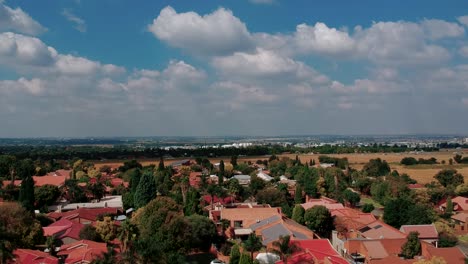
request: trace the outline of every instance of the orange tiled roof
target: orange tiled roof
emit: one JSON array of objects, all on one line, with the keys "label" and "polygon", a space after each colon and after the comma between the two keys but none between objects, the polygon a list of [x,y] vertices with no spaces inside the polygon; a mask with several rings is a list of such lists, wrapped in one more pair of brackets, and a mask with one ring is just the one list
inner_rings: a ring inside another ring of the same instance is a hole
[{"label": "orange tiled roof", "polygon": [[438,239],[438,233],[434,225],[430,224],[431,225],[405,225],[401,226],[400,231],[401,231],[406,234],[408,234],[415,231],[419,233],[419,238],[422,239]]},{"label": "orange tiled roof", "polygon": [[272,216],[277,215],[281,216],[281,208],[224,208],[219,211],[221,211],[221,219],[226,219],[232,221],[243,221],[243,226],[247,227],[255,223],[260,220],[265,219]]}]

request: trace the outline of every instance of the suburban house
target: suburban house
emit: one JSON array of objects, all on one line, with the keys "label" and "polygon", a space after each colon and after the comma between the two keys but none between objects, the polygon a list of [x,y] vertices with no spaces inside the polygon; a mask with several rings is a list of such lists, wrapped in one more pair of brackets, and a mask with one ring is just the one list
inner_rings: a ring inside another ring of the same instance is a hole
[{"label": "suburban house", "polygon": [[14,263],[25,264],[57,264],[59,263],[59,259],[50,255],[49,253],[44,252],[36,250],[26,249],[17,249],[13,251],[14,258],[13,259]]},{"label": "suburban house", "polygon": [[325,197],[323,197],[319,199],[308,199],[306,203],[301,204],[302,207],[306,210],[311,208],[315,206],[324,206],[329,210],[342,209],[344,208],[343,204],[340,203],[335,200]]},{"label": "suburban house", "polygon": [[65,244],[70,244],[76,242],[80,240],[79,234],[81,230],[85,225],[78,222],[74,222],[67,219],[62,219],[46,227],[43,227],[44,236],[54,236]]},{"label": "suburban house", "polygon": [[279,240],[281,236],[290,236],[292,240],[308,240],[316,238],[316,236],[313,231],[298,223],[288,218],[277,215],[275,215],[257,222],[249,226],[245,229],[250,233],[254,233],[262,239],[262,244],[270,248],[273,242]]},{"label": "suburban house", "polygon": [[386,238],[393,239],[403,238],[406,239],[407,235],[403,233],[399,230],[379,220],[377,220],[373,222],[358,229],[358,233],[357,237],[360,237],[370,239],[382,239]]},{"label": "suburban house", "polygon": [[107,251],[107,247],[106,243],[100,243],[88,240],[81,240],[74,243],[66,245],[61,246],[57,254],[61,260],[63,260],[66,264],[70,263],[71,264],[88,264],[98,257],[102,256]]},{"label": "suburban house", "polygon": [[454,225],[455,230],[460,231],[468,232],[468,212],[463,212],[451,216],[451,219],[454,220],[455,226]]},{"label": "suburban house", "polygon": [[231,178],[238,180],[239,184],[242,185],[249,185],[251,180],[251,176],[249,175],[235,175]]},{"label": "suburban house", "polygon": [[81,203],[62,203],[57,205],[53,205],[48,207],[49,211],[55,211],[59,212],[75,210],[81,208],[115,208],[121,210],[122,210],[123,206],[122,197],[121,195],[117,195],[113,196],[107,196],[102,198],[99,202]]},{"label": "suburban house", "polygon": [[343,208],[331,210],[331,214],[334,218],[334,223],[339,235],[345,238],[354,238],[358,237],[359,231],[360,228],[372,223],[377,220],[372,213],[364,213],[358,210],[347,207]]},{"label": "suburban house", "polygon": [[406,260],[399,257],[403,245],[408,240],[405,238],[385,238],[383,239],[352,239],[345,241],[345,257],[353,263],[361,263],[380,264],[389,263],[396,264],[413,263],[420,259],[430,260],[434,255],[442,258],[448,263],[453,264],[460,264],[465,263],[465,256],[458,247],[446,248],[437,248],[431,244],[423,241],[421,242],[422,254],[414,259]]},{"label": "suburban house", "polygon": [[[301,250],[295,253],[287,259],[287,263],[292,264],[314,263],[321,264],[348,264],[349,262],[347,261],[333,248],[328,239],[316,239],[312,240],[297,240],[290,242],[297,245]],[[283,264],[283,261],[277,261],[276,264]]]},{"label": "suburban house", "polygon": [[65,212],[52,212],[48,214],[48,217],[57,221],[62,219],[66,219],[71,221],[80,223],[85,224],[92,224],[97,220],[100,215],[117,215],[120,211],[116,208],[98,208],[94,209],[88,208],[81,208]]},{"label": "suburban house", "polygon": [[[468,211],[468,198],[460,196],[458,196],[453,198],[452,199],[453,207],[453,211],[456,212],[464,211]],[[439,205],[439,209],[442,211],[445,211],[447,206],[447,202],[445,201]]]},{"label": "suburban house", "polygon": [[[43,176],[34,176],[32,177],[35,183],[35,187],[40,187],[46,185],[53,185],[59,187],[60,187],[64,185],[66,180],[70,178],[70,175],[71,171],[69,170],[58,170],[54,172],[51,172]],[[13,184],[16,186],[20,186],[22,181],[23,180],[15,180]],[[11,184],[11,180],[5,180],[7,181],[3,181],[3,186],[5,186]]]},{"label": "suburban house", "polygon": [[273,180],[273,177],[272,177],[263,171],[261,170],[257,173],[257,177],[267,182],[269,182]]},{"label": "suburban house", "polygon": [[432,224],[428,224],[430,225],[404,225],[400,227],[400,231],[408,235],[411,232],[418,232],[419,234],[419,239],[426,242],[430,243],[437,247],[438,239],[438,233],[434,225]]}]

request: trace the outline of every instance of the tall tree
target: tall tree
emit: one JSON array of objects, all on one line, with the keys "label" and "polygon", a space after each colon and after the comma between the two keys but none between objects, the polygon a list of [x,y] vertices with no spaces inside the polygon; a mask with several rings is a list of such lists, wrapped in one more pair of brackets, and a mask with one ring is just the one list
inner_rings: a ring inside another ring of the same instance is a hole
[{"label": "tall tree", "polygon": [[298,223],[300,224],[304,224],[304,219],[305,209],[299,204],[297,204],[294,208],[292,214],[292,219]]},{"label": "tall tree", "polygon": [[286,235],[288,236],[280,236],[279,240],[278,241],[274,241],[272,244],[274,248],[274,252],[279,255],[284,264],[287,264],[287,261],[290,256],[296,252],[298,252],[300,249],[297,245],[296,243],[290,241],[290,235]]},{"label": "tall tree", "polygon": [[23,207],[27,210],[31,212],[34,210],[34,204],[35,200],[34,195],[34,181],[31,175],[27,176],[26,175],[21,184],[19,196],[19,201]]},{"label": "tall tree", "polygon": [[163,171],[165,169],[164,160],[162,156],[161,155],[158,167],[158,171]]},{"label": "tall tree", "polygon": [[231,156],[231,161],[230,163],[232,164],[233,168],[236,168],[238,164],[237,165],[237,161],[238,157],[236,155],[232,155],[234,156]]},{"label": "tall tree", "polygon": [[453,211],[454,207],[452,200],[450,197],[448,197],[446,203],[446,208],[445,212],[447,215],[451,215]]},{"label": "tall tree", "polygon": [[244,241],[243,246],[243,247],[246,251],[250,252],[250,259],[253,259],[253,256],[254,252],[259,251],[263,246],[263,245],[260,238],[254,233],[251,233],[248,238],[248,239]]},{"label": "tall tree", "polygon": [[134,204],[136,208],[140,208],[143,207],[156,197],[156,191],[157,193],[155,181],[153,175],[150,171],[146,171],[142,176],[134,194]]},{"label": "tall tree", "polygon": [[241,255],[240,251],[239,246],[240,245],[236,244],[231,248],[230,257],[230,259],[229,264],[239,264],[240,259]]},{"label": "tall tree", "polygon": [[221,159],[219,166],[219,172],[218,181],[219,185],[222,185],[224,181],[225,171],[224,161],[222,160]]},{"label": "tall tree", "polygon": [[407,242],[402,246],[400,255],[401,254],[405,259],[413,259],[413,258],[421,253],[421,244],[419,240],[419,233],[417,232],[410,232],[407,238]]},{"label": "tall tree", "polygon": [[296,186],[295,194],[294,199],[295,204],[298,204],[302,203],[303,198],[302,193],[302,189],[301,185],[297,183]]}]

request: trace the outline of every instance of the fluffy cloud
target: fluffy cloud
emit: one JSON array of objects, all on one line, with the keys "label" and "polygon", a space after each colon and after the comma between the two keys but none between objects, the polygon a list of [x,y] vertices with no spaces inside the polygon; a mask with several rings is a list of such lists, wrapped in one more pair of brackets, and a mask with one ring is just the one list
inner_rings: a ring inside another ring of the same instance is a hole
[{"label": "fluffy cloud", "polygon": [[63,9],[61,13],[66,19],[74,24],[75,29],[83,33],[87,31],[87,29],[86,22],[81,18],[72,13],[72,11],[68,9]]},{"label": "fluffy cloud", "polygon": [[223,75],[232,78],[237,78],[241,79],[246,78],[262,79],[266,78],[268,81],[270,78],[279,79],[285,82],[300,80],[306,80],[318,83],[322,83],[328,81],[327,77],[322,75],[303,63],[281,55],[275,52],[259,48],[253,53],[238,52],[230,56],[220,57],[214,58],[212,62],[215,68],[222,72]]},{"label": "fluffy cloud", "polygon": [[466,26],[468,26],[468,15],[464,16],[461,16],[456,19],[462,24]]},{"label": "fluffy cloud", "polygon": [[231,11],[223,8],[216,9],[213,13],[201,16],[194,12],[178,13],[171,7],[169,6],[161,10],[159,16],[147,27],[156,37],[172,46],[186,50],[195,55],[211,55],[228,54],[237,51],[248,49],[252,47],[252,42],[250,34],[247,29],[245,24],[235,17]]},{"label": "fluffy cloud", "polygon": [[355,41],[349,36],[347,32],[341,31],[334,28],[330,28],[323,23],[318,22],[313,26],[309,26],[305,24],[301,24],[297,26],[294,36],[294,42],[300,52],[306,53],[333,54],[339,54],[348,53],[354,49]]},{"label": "fluffy cloud", "polygon": [[37,35],[46,31],[47,29],[40,24],[34,20],[26,13],[20,8],[13,9],[7,6],[0,2],[0,31],[13,31],[30,35]]},{"label": "fluffy cloud", "polygon": [[0,91],[1,91],[6,94],[12,94],[17,92],[22,93],[26,92],[32,95],[39,95],[44,92],[45,88],[45,86],[44,81],[36,78],[29,80],[24,78],[20,78],[17,80],[0,80]]},{"label": "fluffy cloud", "polygon": [[369,29],[356,28],[354,38],[356,39],[358,56],[366,57],[373,62],[378,64],[405,65],[437,64],[450,58],[449,52],[443,47],[425,42],[426,35],[422,27],[418,24],[410,22],[379,22],[373,24]]},{"label": "fluffy cloud", "polygon": [[47,66],[52,64],[57,56],[57,52],[52,48],[47,46],[38,38],[26,36],[9,32],[0,33],[0,55],[1,59],[0,64],[15,64],[33,66]]},{"label": "fluffy cloud", "polygon": [[14,68],[20,71],[47,73],[72,74],[84,75],[87,74],[119,74],[125,72],[125,69],[111,64],[104,64],[81,57],[70,55],[59,54],[54,48],[47,45],[37,38],[9,32],[0,33],[0,64]]},{"label": "fluffy cloud", "polygon": [[428,19],[430,20],[425,19],[421,24],[423,28],[427,31],[427,35],[432,39],[437,39],[463,36],[465,32],[463,27],[455,23],[451,23],[446,21],[434,19]]}]

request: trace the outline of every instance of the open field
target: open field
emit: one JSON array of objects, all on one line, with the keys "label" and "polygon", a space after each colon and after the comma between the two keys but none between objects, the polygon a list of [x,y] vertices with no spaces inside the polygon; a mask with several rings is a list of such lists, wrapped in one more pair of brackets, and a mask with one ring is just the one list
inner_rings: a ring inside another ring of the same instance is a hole
[{"label": "open field", "polygon": [[[462,165],[455,164],[451,166],[448,164],[449,159],[454,157],[456,150],[448,150],[450,151],[445,151],[422,153],[380,153],[350,154],[332,154],[327,156],[343,158],[344,157],[348,158],[351,167],[359,170],[371,159],[380,158],[388,162],[392,170],[396,170],[401,173],[406,173],[422,184],[428,183],[434,180],[433,177],[437,172],[443,169],[453,168],[459,171],[465,177],[465,181],[468,182],[468,164]],[[445,160],[446,164],[404,166],[399,163],[403,157],[413,157],[417,159],[421,158],[428,159],[432,157],[436,158],[438,162]],[[96,161],[96,166],[100,167],[104,165],[119,166],[124,162],[117,160],[112,160],[110,161]],[[298,156],[302,162],[310,161],[312,158],[317,162],[320,154],[303,154]],[[239,157],[238,162],[252,161],[268,159],[268,156],[258,156],[254,157]],[[152,164],[158,165],[160,159],[147,159],[145,160],[139,160],[144,166]],[[222,158],[225,162],[229,162],[230,157],[220,158],[209,158],[212,163],[218,163]],[[183,159],[181,158],[175,159],[165,160],[165,164],[169,165],[175,161]],[[297,154],[284,154],[279,157],[288,157],[294,159]],[[463,150],[463,155],[468,155],[468,150]],[[459,149],[457,152],[461,152]]]}]

